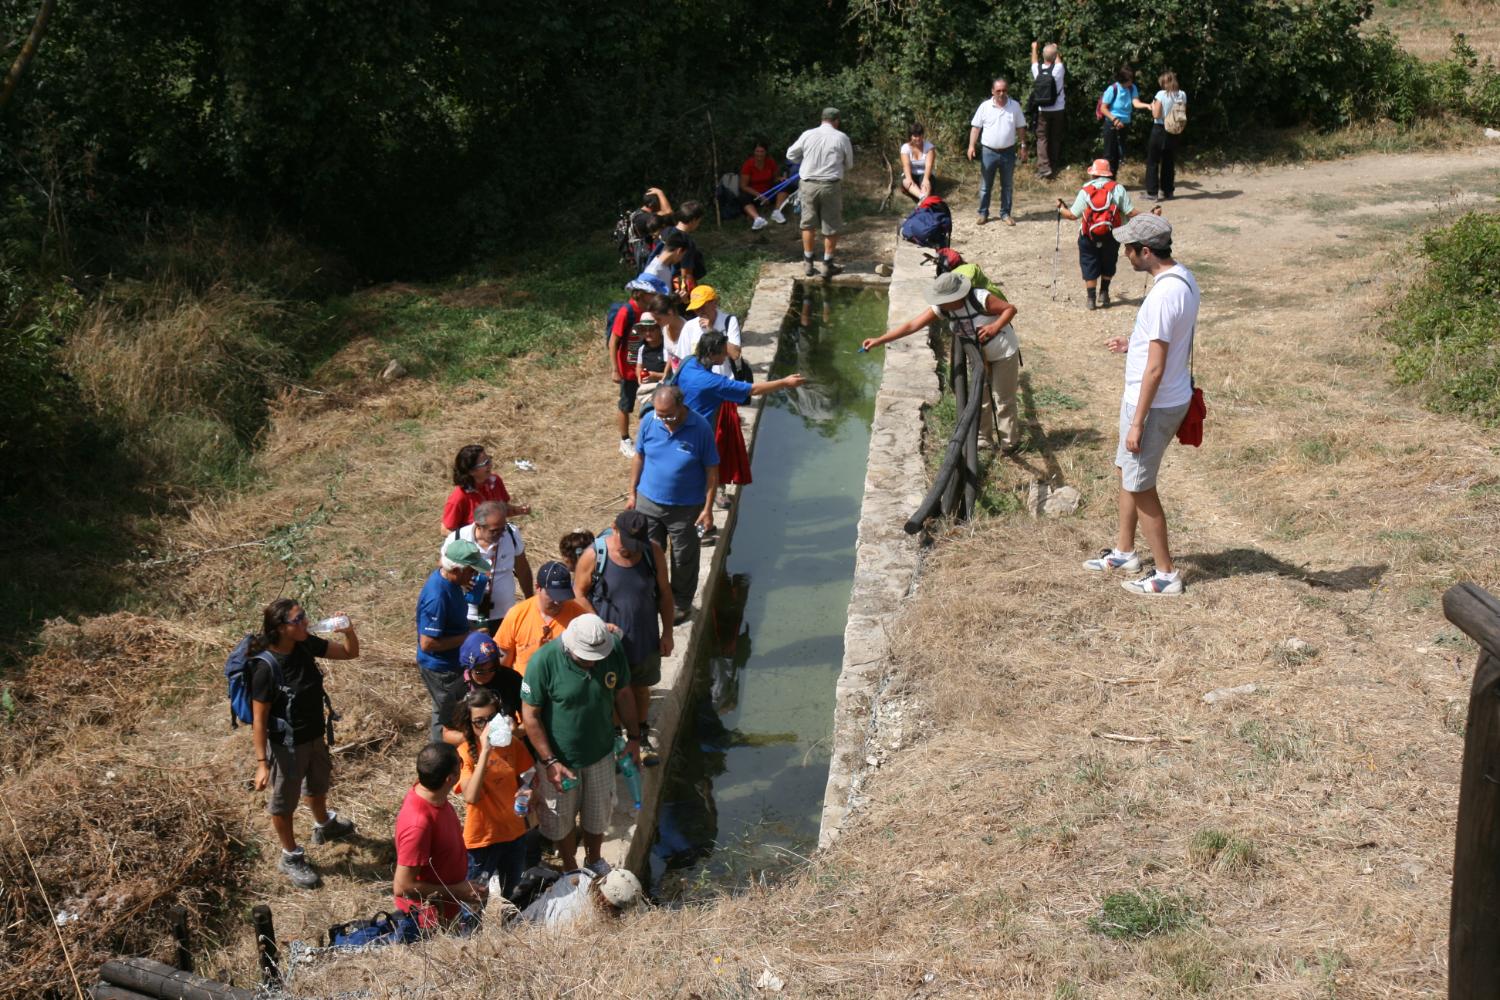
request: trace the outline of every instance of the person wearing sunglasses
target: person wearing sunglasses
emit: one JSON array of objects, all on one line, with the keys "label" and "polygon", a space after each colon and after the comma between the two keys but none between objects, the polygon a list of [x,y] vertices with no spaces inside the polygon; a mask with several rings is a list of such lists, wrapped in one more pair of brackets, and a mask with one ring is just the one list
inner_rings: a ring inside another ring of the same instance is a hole
[{"label": "person wearing sunglasses", "polygon": [[317,659],[347,660],[359,657],[359,641],[352,623],[338,631],[341,641],[334,644],[309,632],[308,614],[298,602],[284,597],[264,607],[261,633],[253,639],[248,653],[255,658],[249,675],[252,706],[252,744],[257,763],[253,785],[256,791],[270,789],[267,809],[282,850],[278,867],[296,887],[312,889],[321,885],[321,876],[307,860],[305,850],[296,838],[293,819],[300,795],[315,819],[311,840],[317,846],[352,835],[355,824],[327,807],[327,798],[331,783],[331,757],[328,742],[330,723],[324,709],[329,705]]},{"label": "person wearing sunglasses", "polygon": [[493,471],[493,458],[481,444],[470,444],[461,448],[455,457],[452,469],[453,488],[446,501],[442,517],[443,528],[447,532],[452,532],[473,523],[475,509],[485,501],[498,500],[507,503],[510,517],[531,513],[529,506],[512,503],[510,495],[501,477]]},{"label": "person wearing sunglasses", "polygon": [[462,736],[456,747],[461,761],[460,781],[455,790],[466,802],[463,833],[468,860],[467,880],[487,884],[492,876],[499,875],[502,895],[511,898],[521,877],[526,855],[525,837],[528,825],[525,811],[518,815],[515,806],[522,775],[533,767],[533,758],[517,732],[502,724],[493,735],[489,730],[496,719],[511,715],[491,691],[480,687],[470,691],[456,711],[451,724]]}]

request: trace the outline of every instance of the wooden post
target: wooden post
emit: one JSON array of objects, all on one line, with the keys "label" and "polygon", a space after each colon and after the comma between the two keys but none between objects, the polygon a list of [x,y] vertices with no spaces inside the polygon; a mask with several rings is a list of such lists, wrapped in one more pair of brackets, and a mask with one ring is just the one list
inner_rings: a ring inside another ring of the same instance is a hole
[{"label": "wooden post", "polygon": [[252,909],[251,917],[256,936],[262,982],[267,985],[279,985],[282,979],[279,964],[279,952],[276,939],[271,910],[266,904],[259,904]]},{"label": "wooden post", "polygon": [[1470,693],[1460,785],[1452,885],[1449,952],[1449,1000],[1490,1000],[1500,980],[1500,868],[1493,863],[1500,854],[1500,602],[1480,587],[1465,582],[1447,590],[1443,600],[1445,616],[1482,647]]},{"label": "wooden post", "polygon": [[89,987],[89,994],[90,1000],[156,1000],[156,998],[121,987],[102,983]]},{"label": "wooden post", "polygon": [[127,958],[106,961],[101,968],[100,975],[105,983],[162,1000],[254,1000],[256,992],[211,981],[153,960],[142,958]]},{"label": "wooden post", "polygon": [[188,924],[188,912],[185,906],[178,905],[172,907],[168,912],[169,922],[176,946],[176,967],[184,971],[191,972],[195,970],[191,951]]}]

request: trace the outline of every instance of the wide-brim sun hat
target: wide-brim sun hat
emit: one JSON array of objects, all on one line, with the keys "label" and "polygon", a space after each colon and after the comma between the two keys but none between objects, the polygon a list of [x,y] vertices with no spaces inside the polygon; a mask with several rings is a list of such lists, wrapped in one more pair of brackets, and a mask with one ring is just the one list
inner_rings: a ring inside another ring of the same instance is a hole
[{"label": "wide-brim sun hat", "polygon": [[576,658],[580,660],[593,662],[601,660],[609,655],[613,647],[613,642],[602,618],[595,614],[583,614],[572,620],[563,632],[561,640],[565,649]]},{"label": "wide-brim sun hat", "polygon": [[953,272],[949,272],[936,277],[924,290],[924,297],[929,305],[939,306],[966,298],[972,289],[972,281],[965,275]]},{"label": "wide-brim sun hat", "polygon": [[631,872],[622,868],[613,868],[598,883],[600,894],[605,900],[618,909],[623,909],[633,905],[640,900],[643,890],[638,878]]},{"label": "wide-brim sun hat", "polygon": [[1112,177],[1113,173],[1108,160],[1104,158],[1100,158],[1093,161],[1087,171],[1088,175],[1094,177]]}]

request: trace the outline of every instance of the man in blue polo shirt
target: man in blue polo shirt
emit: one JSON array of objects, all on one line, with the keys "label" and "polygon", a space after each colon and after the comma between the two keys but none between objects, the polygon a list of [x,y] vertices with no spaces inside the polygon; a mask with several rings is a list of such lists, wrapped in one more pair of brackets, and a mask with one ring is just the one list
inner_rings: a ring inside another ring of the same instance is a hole
[{"label": "man in blue polo shirt", "polygon": [[465,592],[472,587],[477,576],[492,572],[492,566],[473,541],[451,538],[440,549],[440,566],[429,575],[420,593],[416,611],[417,650],[416,657],[422,678],[432,700],[431,739],[440,742],[444,723],[451,721],[452,709],[467,691],[458,652],[471,629]]},{"label": "man in blue polo shirt", "polygon": [[687,619],[698,581],[699,529],[706,530],[712,526],[713,503],[718,480],[719,457],[711,425],[685,405],[682,390],[674,384],[660,387],[654,395],[652,411],[641,421],[626,508],[638,510],[649,518],[651,539],[664,547],[671,536],[670,581],[676,611],[674,626]]}]

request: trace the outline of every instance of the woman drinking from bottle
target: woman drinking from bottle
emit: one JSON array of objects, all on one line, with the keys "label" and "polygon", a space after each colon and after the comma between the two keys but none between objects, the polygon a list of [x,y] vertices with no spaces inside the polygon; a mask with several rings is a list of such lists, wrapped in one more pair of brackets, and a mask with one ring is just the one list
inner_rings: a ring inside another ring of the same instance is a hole
[{"label": "woman drinking from bottle", "polygon": [[501,892],[509,898],[519,882],[525,863],[525,837],[528,825],[524,800],[519,815],[516,804],[522,775],[533,767],[533,760],[524,743],[515,737],[512,717],[502,712],[499,700],[489,689],[475,688],[459,704],[452,723],[465,739],[456,747],[461,761],[461,779],[455,789],[466,801],[463,836],[468,855],[468,881],[487,882],[492,876],[499,875]]}]

